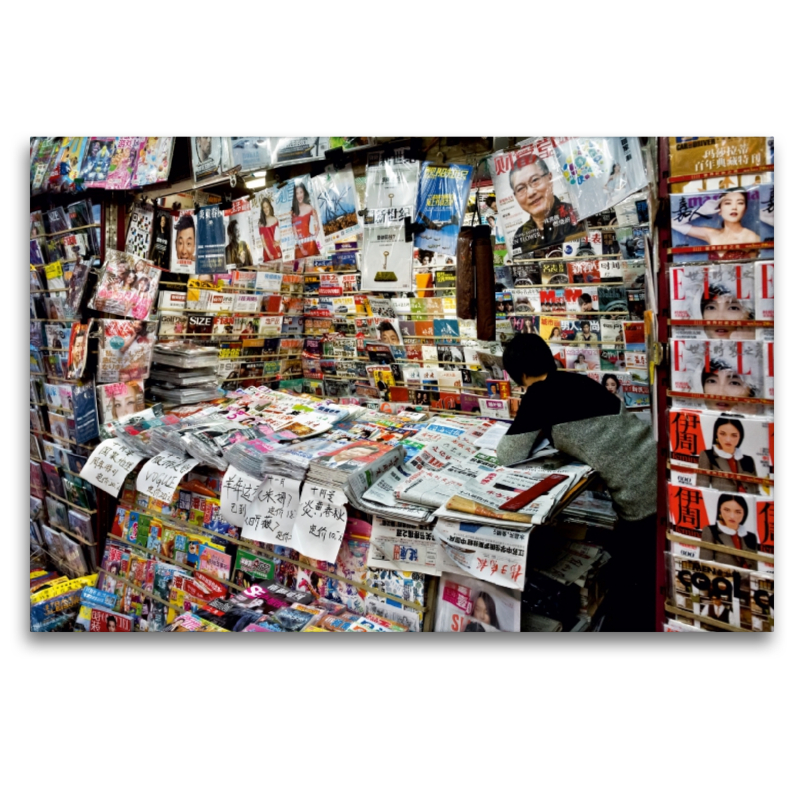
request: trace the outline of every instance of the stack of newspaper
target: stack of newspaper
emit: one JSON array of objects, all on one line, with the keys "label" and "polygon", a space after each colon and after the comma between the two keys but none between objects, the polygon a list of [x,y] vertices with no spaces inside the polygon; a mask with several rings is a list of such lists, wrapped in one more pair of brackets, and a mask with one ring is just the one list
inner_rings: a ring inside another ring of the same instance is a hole
[{"label": "stack of newspaper", "polygon": [[156,344],[153,349],[153,364],[163,366],[154,366],[150,377],[156,382],[151,387],[151,391],[154,396],[169,402],[178,404],[193,403],[215,398],[219,393],[216,379],[215,368],[218,361],[218,352],[215,347],[199,345],[192,342],[178,340]]},{"label": "stack of newspaper", "polygon": [[602,492],[587,491],[577,496],[564,510],[560,515],[560,519],[566,522],[573,522],[606,529],[613,529],[617,519],[611,499],[606,493]]},{"label": "stack of newspaper", "polygon": [[591,472],[591,468],[577,462],[566,464],[559,468],[558,474],[566,476],[563,481],[516,510],[505,510],[500,508],[550,476],[554,472],[530,462],[521,468],[498,467],[485,475],[480,475],[469,480],[434,512],[439,519],[457,522],[469,522],[482,525],[488,520],[493,520],[495,525],[514,530],[528,530],[536,525],[542,525],[548,521],[568,492]]}]

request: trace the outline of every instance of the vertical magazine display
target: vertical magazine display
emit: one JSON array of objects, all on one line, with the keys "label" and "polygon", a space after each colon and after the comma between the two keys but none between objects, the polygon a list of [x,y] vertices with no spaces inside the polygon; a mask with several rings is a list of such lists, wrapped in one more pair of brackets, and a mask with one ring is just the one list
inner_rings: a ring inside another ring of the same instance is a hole
[{"label": "vertical magazine display", "polygon": [[[55,195],[48,204],[30,213],[30,541],[32,554],[48,560],[62,574],[75,580],[96,571],[98,538],[96,489],[79,476],[97,441],[99,432],[94,370],[97,343],[93,318],[89,316],[87,291],[102,260],[102,205],[87,198],[71,202],[69,198]],[[70,177],[67,170],[78,157],[81,147],[73,143],[53,173],[60,182]]]},{"label": "vertical magazine display", "polygon": [[774,153],[772,137],[671,137],[662,145],[662,195],[669,211],[669,243],[666,282],[669,306],[667,442],[668,460],[666,560],[668,631],[773,631],[774,619]]}]

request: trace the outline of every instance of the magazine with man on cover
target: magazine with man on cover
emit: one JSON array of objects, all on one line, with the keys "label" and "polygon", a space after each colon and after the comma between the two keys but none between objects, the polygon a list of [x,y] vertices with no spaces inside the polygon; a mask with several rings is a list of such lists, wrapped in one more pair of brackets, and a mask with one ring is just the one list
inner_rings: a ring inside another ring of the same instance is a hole
[{"label": "magazine with man on cover", "polygon": [[586,227],[580,222],[570,201],[569,192],[561,171],[552,141],[548,136],[536,139],[526,139],[514,150],[495,152],[488,161],[507,245],[512,256],[517,256],[560,244],[570,238],[582,238]]}]

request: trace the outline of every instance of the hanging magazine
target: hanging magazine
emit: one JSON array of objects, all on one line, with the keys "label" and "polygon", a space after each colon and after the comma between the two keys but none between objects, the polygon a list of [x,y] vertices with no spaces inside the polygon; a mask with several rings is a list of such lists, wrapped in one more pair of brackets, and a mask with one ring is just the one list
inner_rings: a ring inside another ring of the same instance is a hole
[{"label": "hanging magazine", "polygon": [[325,152],[329,147],[329,137],[269,137],[269,144],[272,167],[288,164],[325,158]]},{"label": "hanging magazine", "polygon": [[170,170],[175,137],[146,137],[144,142],[139,151],[135,170],[132,185],[136,187],[164,182],[168,179]]},{"label": "hanging magazine", "polygon": [[182,209],[177,216],[172,219],[172,229],[170,263],[169,268],[171,272],[183,274],[196,274],[196,236],[195,215],[194,211],[187,209]]},{"label": "hanging magazine", "polygon": [[153,205],[135,204],[131,214],[126,241],[125,251],[135,257],[143,259],[149,258],[151,234],[153,225],[154,212]]},{"label": "hanging magazine", "polygon": [[309,189],[311,182],[310,175],[302,175],[289,180],[277,192],[275,199],[275,213],[279,221],[280,237],[283,261],[288,262],[299,259],[320,255],[320,239],[323,235],[317,212],[313,206]]},{"label": "hanging magazine", "polygon": [[231,137],[230,140],[233,163],[241,167],[242,171],[246,172],[265,169],[271,166],[270,141],[268,137]]},{"label": "hanging magazine", "polygon": [[116,138],[116,148],[110,163],[105,188],[109,190],[114,189],[121,190],[130,188],[133,174],[138,158],[138,152],[142,139],[138,137],[123,137]]},{"label": "hanging magazine", "polygon": [[114,420],[118,420],[136,413],[141,413],[145,408],[143,379],[121,383],[115,383],[97,386],[98,408],[101,423],[106,423]]},{"label": "hanging magazine", "polygon": [[136,259],[132,255],[114,250],[108,250],[101,277],[94,296],[89,304],[90,308],[100,311],[141,320],[148,318],[158,292],[158,284],[161,272],[145,259]]},{"label": "hanging magazine", "polygon": [[631,194],[648,185],[638,137],[556,137],[552,139],[555,149],[561,176],[566,182],[572,205],[575,210],[577,218],[581,220],[615,206]]},{"label": "hanging magazine", "polygon": [[526,139],[516,150],[500,151],[490,156],[489,165],[503,227],[510,254],[516,256],[559,244],[569,238],[583,235],[585,227],[579,223],[550,138]]},{"label": "hanging magazine", "polygon": [[414,245],[422,250],[449,255],[455,255],[457,238],[464,216],[472,178],[473,167],[463,164],[450,164],[440,165],[425,161],[421,167],[418,193],[416,202],[417,212],[415,222],[424,226],[424,230],[414,236]]},{"label": "hanging magazine", "polygon": [[321,223],[325,246],[339,239],[356,235],[361,232],[362,226],[357,213],[358,204],[352,166],[348,165],[345,169],[326,171],[312,178],[313,200]]},{"label": "hanging magazine", "polygon": [[190,137],[192,167],[195,182],[212,177],[221,175],[229,170],[232,165],[229,150],[229,140],[225,137]]},{"label": "hanging magazine", "polygon": [[219,205],[201,206],[196,212],[196,263],[194,273],[199,274],[208,274],[221,273],[225,271],[226,259],[224,214]]},{"label": "hanging magazine", "polygon": [[762,406],[745,402],[736,402],[737,398],[746,399],[764,397],[764,355],[763,342],[688,340],[670,339],[671,384],[673,391],[715,396],[706,400],[680,397],[673,397],[674,405],[751,415],[764,413]]},{"label": "hanging magazine", "polygon": [[81,173],[84,183],[84,188],[105,188],[112,158],[116,150],[116,137],[92,137],[87,146]]},{"label": "hanging magazine", "polygon": [[172,250],[172,234],[173,216],[167,209],[155,208],[151,227],[149,253],[147,257],[154,265],[166,271],[170,271],[170,266]]},{"label": "hanging magazine", "polygon": [[255,244],[252,227],[253,217],[250,200],[246,198],[239,198],[233,202],[232,207],[224,211],[224,263],[228,269],[240,269],[244,267],[250,267],[254,265]]}]

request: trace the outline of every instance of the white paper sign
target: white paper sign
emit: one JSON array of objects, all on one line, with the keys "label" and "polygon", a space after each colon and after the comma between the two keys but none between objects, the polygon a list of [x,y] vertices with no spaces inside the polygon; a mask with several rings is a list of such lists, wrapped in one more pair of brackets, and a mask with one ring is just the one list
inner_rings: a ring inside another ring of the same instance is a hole
[{"label": "white paper sign", "polygon": [[342,541],[347,520],[347,513],[345,509],[346,497],[340,490],[330,489],[307,482],[303,487],[297,517],[292,534],[291,546],[308,557],[329,562],[335,562]]},{"label": "white paper sign", "polygon": [[163,451],[143,465],[137,478],[136,487],[139,492],[169,504],[182,477],[199,463],[197,459],[185,457],[176,456],[168,451]]},{"label": "white paper sign", "polygon": [[126,477],[145,456],[137,451],[125,445],[116,439],[108,439],[97,446],[80,472],[80,476],[96,487],[116,497]]},{"label": "white paper sign", "polygon": [[231,524],[241,527],[245,524],[245,516],[248,505],[256,500],[256,492],[263,481],[235,468],[230,465],[223,478],[220,502],[220,513],[222,518]]},{"label": "white paper sign", "polygon": [[246,503],[242,528],[242,537],[257,541],[272,544],[295,547],[293,540],[293,530],[300,501],[300,481],[288,478],[269,476],[256,488],[251,501]]}]

